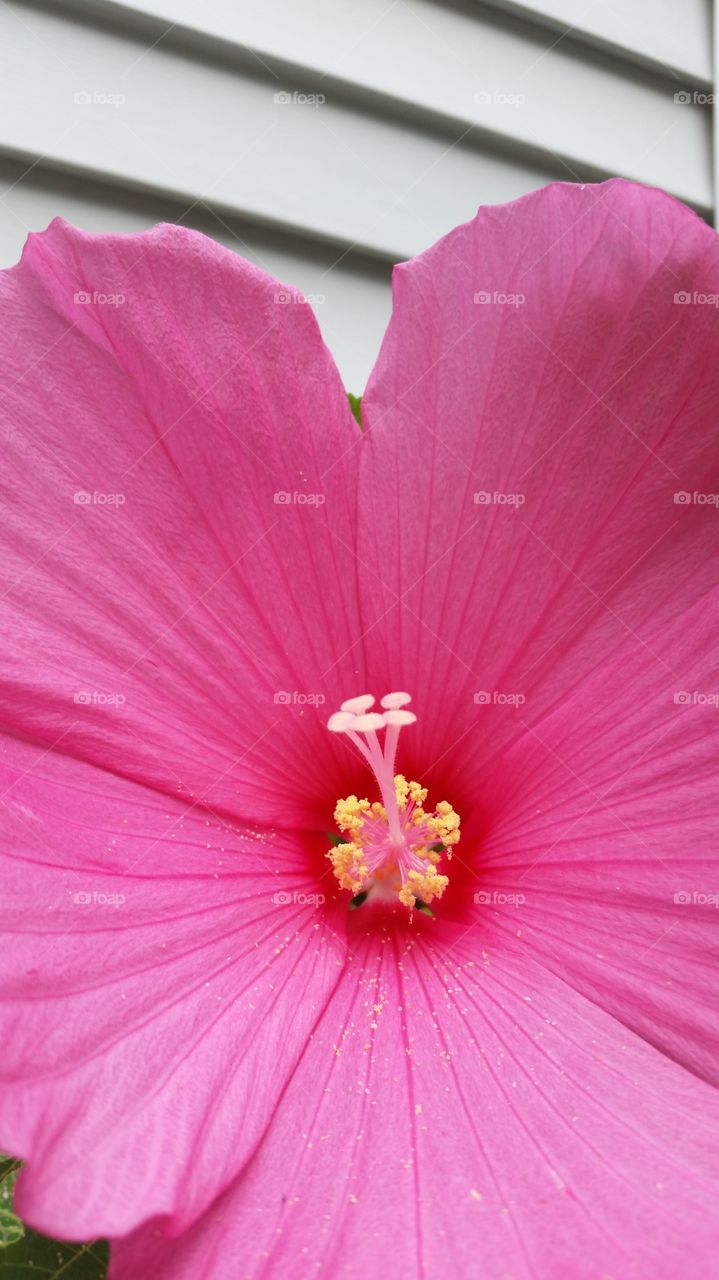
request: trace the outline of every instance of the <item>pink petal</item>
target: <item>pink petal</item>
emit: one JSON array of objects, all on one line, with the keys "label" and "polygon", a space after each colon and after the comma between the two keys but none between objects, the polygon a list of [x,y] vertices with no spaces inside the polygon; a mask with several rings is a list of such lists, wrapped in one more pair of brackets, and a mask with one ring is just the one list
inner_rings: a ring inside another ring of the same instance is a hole
[{"label": "pink petal", "polygon": [[358,431],[310,308],[298,295],[197,233],[168,225],[139,236],[91,236],[56,220],[44,234],[30,237],[20,266],[2,276],[0,431],[4,461],[0,578],[4,598],[2,640],[9,682],[4,720],[13,730],[49,747],[60,738],[65,751],[175,794],[205,797],[247,820],[291,823],[309,818],[315,773],[337,780],[340,770],[324,727],[323,697],[332,709],[362,681],[355,583],[353,515]]},{"label": "pink petal", "polygon": [[181,1230],[230,1182],[255,1148],[338,975],[343,948],[317,908],[318,878],[308,870],[308,852],[297,836],[250,830],[52,752],[40,761],[35,750],[8,740],[0,773],[4,817],[0,925],[4,932],[0,1128],[2,1148],[29,1160],[18,1186],[18,1212],[46,1233],[73,1239],[126,1232],[148,1217],[161,1216]]},{"label": "pink petal", "polygon": [[520,928],[523,947],[633,1030],[704,1077],[719,1083],[719,1028],[715,992],[719,947],[719,884],[716,764],[719,747],[719,667],[715,653],[719,592],[714,592],[671,623],[653,623],[619,640],[609,663],[589,672],[507,752],[483,785],[480,800],[486,824],[475,864],[475,892],[480,893],[475,930],[512,938]]},{"label": "pink petal", "polygon": [[264,1143],[246,1172],[188,1236],[168,1240],[161,1223],[150,1224],[112,1248],[111,1280],[153,1275],[158,1280],[273,1275],[333,1277],[346,1271],[361,1276],[547,1277],[650,1276],[655,1280],[714,1274],[712,1232],[719,1119],[714,1091],[659,1054],[537,965],[519,959],[501,945],[476,962],[461,941],[449,956],[424,940],[385,946],[381,955],[373,938],[358,947],[282,1100]]},{"label": "pink petal", "polygon": [[[458,758],[470,796],[505,746],[572,692],[575,682],[611,658],[627,633],[640,633],[650,617],[655,629],[695,604],[717,580],[719,529],[716,506],[676,505],[676,491],[716,493],[716,406],[719,395],[719,329],[715,305],[675,303],[678,292],[719,297],[719,241],[700,219],[664,194],[616,180],[596,187],[559,183],[506,206],[485,208],[427,252],[394,271],[394,313],[362,406],[368,442],[362,453],[359,516],[360,585],[371,687],[409,688],[420,719],[411,738],[413,764],[431,780],[428,761],[456,779]],[[521,714],[495,697],[524,697]]]}]

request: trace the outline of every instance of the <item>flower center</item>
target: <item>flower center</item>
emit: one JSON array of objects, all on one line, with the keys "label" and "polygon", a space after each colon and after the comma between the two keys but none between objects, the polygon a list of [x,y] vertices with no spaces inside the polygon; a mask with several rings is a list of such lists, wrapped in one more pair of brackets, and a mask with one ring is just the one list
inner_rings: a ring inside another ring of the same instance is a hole
[{"label": "flower center", "polygon": [[328,730],[346,734],[373,771],[382,801],[372,801],[352,795],[338,801],[333,816],[342,835],[327,854],[340,886],[353,894],[352,905],[360,905],[370,896],[388,899],[397,898],[406,908],[426,909],[433,898],[440,898],[450,881],[437,870],[443,853],[452,858],[452,848],[460,839],[460,818],[445,800],[429,812],[424,808],[428,790],[394,771],[401,729],[416,722],[416,716],[406,708],[412,697],[404,692],[393,692],[381,699],[382,712],[371,711],[376,699],[371,695],[362,695],[343,702],[339,711],[328,718]]}]

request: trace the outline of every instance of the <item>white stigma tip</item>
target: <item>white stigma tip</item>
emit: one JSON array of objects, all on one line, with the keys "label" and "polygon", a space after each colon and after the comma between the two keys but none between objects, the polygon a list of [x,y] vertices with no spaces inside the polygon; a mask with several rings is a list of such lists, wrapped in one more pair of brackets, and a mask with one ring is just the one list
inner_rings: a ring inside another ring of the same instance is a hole
[{"label": "white stigma tip", "polygon": [[365,694],[348,699],[341,703],[341,712],[345,712],[360,715],[368,711],[375,704],[375,697],[369,694]]},{"label": "white stigma tip", "polygon": [[365,732],[376,731],[384,727],[385,723],[385,716],[381,714],[371,712],[367,714],[361,714],[353,717],[352,728],[359,732]]},{"label": "white stigma tip", "polygon": [[384,713],[384,721],[387,726],[395,726],[400,727],[409,725],[415,722],[417,718],[415,714],[409,711],[397,709],[390,709]]},{"label": "white stigma tip", "polygon": [[330,716],[327,722],[327,728],[333,732],[345,732],[355,724],[356,717],[349,712],[339,711]]},{"label": "white stigma tip", "polygon": [[411,702],[412,698],[410,694],[402,691],[388,693],[381,700],[381,706],[386,709],[393,710],[399,709]]}]

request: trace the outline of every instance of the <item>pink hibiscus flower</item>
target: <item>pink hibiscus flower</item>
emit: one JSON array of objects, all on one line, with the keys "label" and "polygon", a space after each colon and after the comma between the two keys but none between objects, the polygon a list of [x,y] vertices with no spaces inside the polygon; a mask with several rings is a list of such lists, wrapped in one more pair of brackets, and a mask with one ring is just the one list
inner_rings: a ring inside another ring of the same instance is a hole
[{"label": "pink hibiscus flower", "polygon": [[67,1238],[112,1237],[112,1280],[361,1275],[577,1280],[716,1276],[717,1106],[715,754],[719,727],[717,446],[719,242],[707,225],[663,194],[615,181],[595,188],[561,184],[480,215],[394,274],[394,313],[356,425],[310,309],[257,269],[195,233],[168,225],[139,236],[91,236],[55,221],[2,279],[3,923],[7,930],[0,1146],[25,1160],[17,1207],[37,1229]]}]

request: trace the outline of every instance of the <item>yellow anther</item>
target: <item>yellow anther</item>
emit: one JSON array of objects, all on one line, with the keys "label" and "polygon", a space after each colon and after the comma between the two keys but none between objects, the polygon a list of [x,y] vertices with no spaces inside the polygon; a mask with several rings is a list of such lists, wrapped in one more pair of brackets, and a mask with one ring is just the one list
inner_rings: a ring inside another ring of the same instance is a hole
[{"label": "yellow anther", "polygon": [[394,778],[395,791],[399,808],[405,809],[409,792],[409,785],[404,775],[400,774],[396,774]]},{"label": "yellow anther", "polygon": [[418,851],[419,856],[435,865],[439,863],[441,859],[441,854],[436,848],[428,847]]},{"label": "yellow anther", "polygon": [[416,782],[409,782],[409,793],[411,798],[415,805],[422,805],[427,798],[428,790]]},{"label": "yellow anther", "polygon": [[345,842],[331,849],[326,855],[332,863],[335,875],[341,887],[355,894],[359,892],[368,874],[368,869],[364,861],[364,855],[361,845],[353,842]]},{"label": "yellow anther", "polygon": [[449,882],[448,877],[441,875],[432,867],[423,874],[413,869],[409,871],[407,879],[399,893],[399,899],[406,907],[413,907],[417,899],[426,904],[430,903],[434,897],[441,897]]},{"label": "yellow anther", "polygon": [[398,774],[394,776],[395,792],[400,810],[405,809],[409,799],[415,805],[422,805],[426,799],[428,794],[427,789],[423,787],[418,783],[414,781],[408,781],[403,774]]},{"label": "yellow anther", "polygon": [[366,799],[359,800],[357,796],[352,795],[344,799],[338,800],[334,813],[334,818],[339,829],[346,832],[357,833],[361,828],[364,814],[370,810],[370,802]]},{"label": "yellow anther", "polygon": [[460,818],[448,802],[442,801],[436,807],[434,814],[426,819],[426,825],[437,837],[437,843],[441,843],[448,847],[459,842],[460,836]]}]

